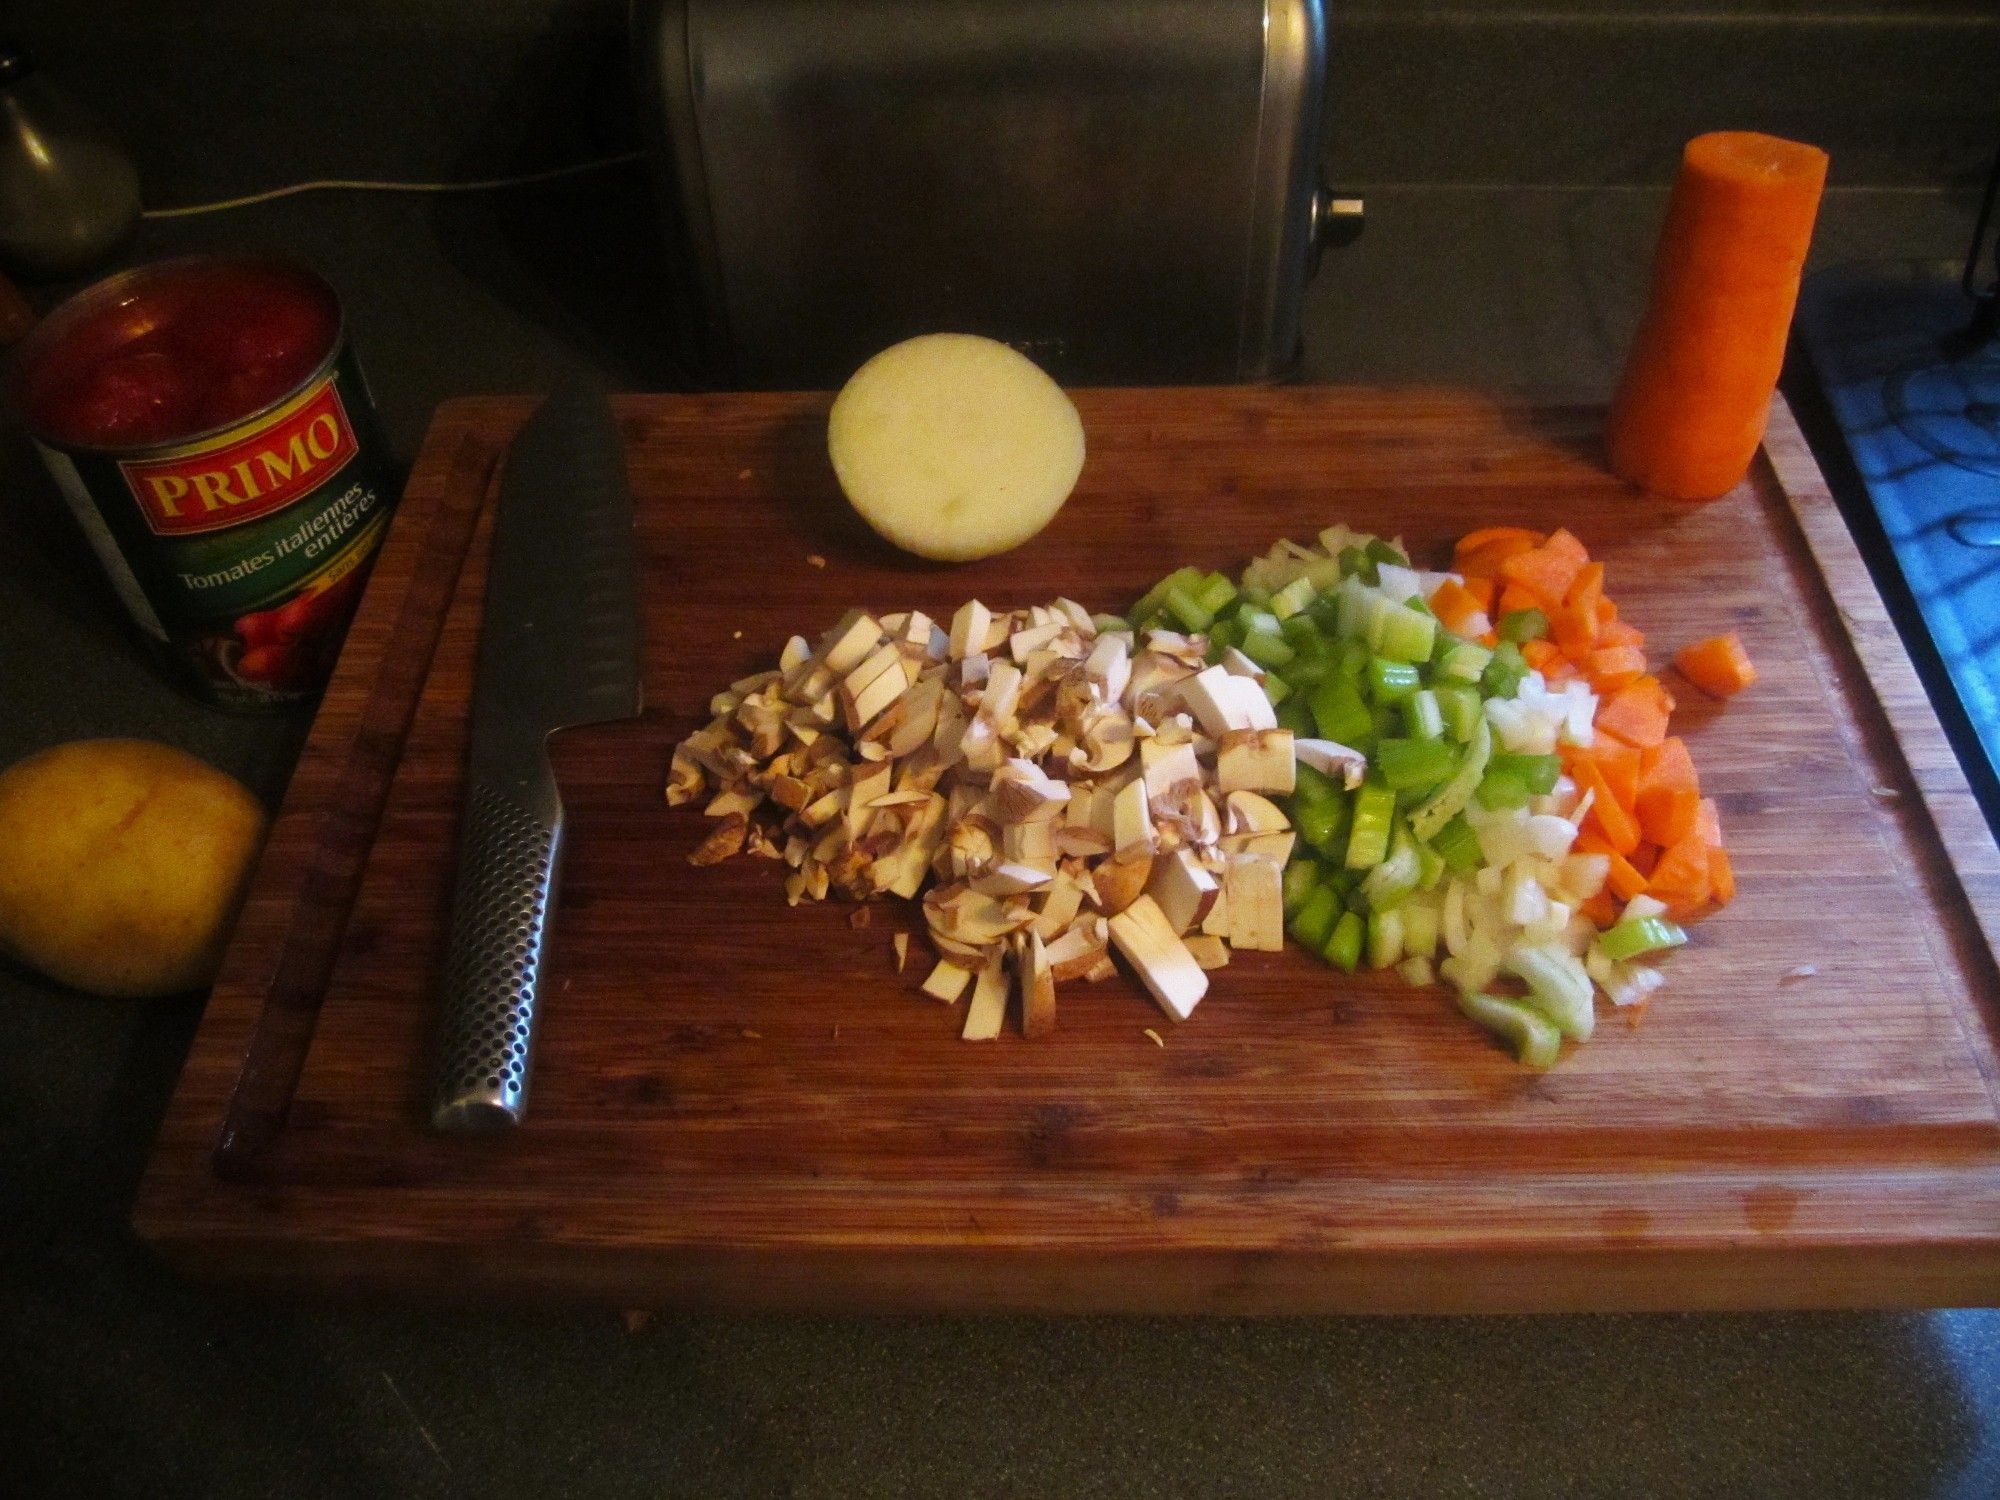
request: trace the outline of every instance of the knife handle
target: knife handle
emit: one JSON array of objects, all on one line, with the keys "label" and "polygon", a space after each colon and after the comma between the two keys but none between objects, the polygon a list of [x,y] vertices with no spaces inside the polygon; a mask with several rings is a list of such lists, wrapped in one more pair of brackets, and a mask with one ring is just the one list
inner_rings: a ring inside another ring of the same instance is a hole
[{"label": "knife handle", "polygon": [[545,756],[536,755],[540,780],[498,785],[476,777],[468,793],[442,1005],[438,1076],[431,1117],[435,1130],[467,1134],[518,1126],[526,1112],[540,989],[544,975],[564,837],[564,812]]}]

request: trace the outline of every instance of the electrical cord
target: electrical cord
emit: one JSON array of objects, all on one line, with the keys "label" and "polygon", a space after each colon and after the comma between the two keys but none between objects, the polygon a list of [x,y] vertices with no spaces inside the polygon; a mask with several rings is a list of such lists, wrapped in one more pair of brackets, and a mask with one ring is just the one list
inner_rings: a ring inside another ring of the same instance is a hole
[{"label": "electrical cord", "polygon": [[485,192],[532,185],[630,164],[645,159],[646,152],[637,150],[517,176],[465,182],[402,182],[342,179],[323,179],[296,183],[230,199],[143,211],[142,218],[149,220],[175,219],[244,208],[306,193],[326,191],[351,191],[434,194]]}]

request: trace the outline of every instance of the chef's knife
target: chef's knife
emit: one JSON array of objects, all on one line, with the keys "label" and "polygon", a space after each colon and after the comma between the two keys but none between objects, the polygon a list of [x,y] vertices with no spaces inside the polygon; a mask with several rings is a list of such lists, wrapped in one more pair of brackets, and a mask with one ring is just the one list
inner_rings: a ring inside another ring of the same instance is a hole
[{"label": "chef's knife", "polygon": [[512,444],[500,484],[478,654],[451,936],[444,978],[433,1126],[454,1134],[517,1126],[525,1115],[538,1013],[562,863],[566,818],[547,752],[548,737],[558,729],[634,716],[641,708],[640,632],[632,505],[621,441],[611,412],[601,396],[562,392],[546,400]]}]

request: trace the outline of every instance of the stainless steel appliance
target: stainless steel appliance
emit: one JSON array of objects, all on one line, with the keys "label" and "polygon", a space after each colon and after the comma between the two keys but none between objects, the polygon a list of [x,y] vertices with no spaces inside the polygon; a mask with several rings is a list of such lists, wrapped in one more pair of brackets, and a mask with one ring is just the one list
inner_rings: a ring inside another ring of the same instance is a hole
[{"label": "stainless steel appliance", "polygon": [[1067,382],[1255,381],[1281,375],[1299,350],[1301,297],[1323,247],[1359,229],[1360,203],[1331,193],[1320,176],[1328,52],[1321,0],[634,0],[635,55],[669,232],[679,252],[689,363],[706,384],[801,387],[836,384],[879,347],[916,332],[982,332],[1014,344]]}]

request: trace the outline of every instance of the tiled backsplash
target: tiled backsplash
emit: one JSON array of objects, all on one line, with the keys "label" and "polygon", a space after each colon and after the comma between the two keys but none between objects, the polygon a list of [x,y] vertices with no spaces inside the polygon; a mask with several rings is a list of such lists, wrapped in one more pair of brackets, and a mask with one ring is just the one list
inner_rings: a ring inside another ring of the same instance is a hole
[{"label": "tiled backsplash", "polygon": [[[1564,0],[1560,7],[1520,0],[1381,0],[1329,9],[1335,104],[1328,156],[1341,183],[1613,184],[1664,180],[1682,138],[1719,125],[1763,128],[1815,141],[1834,152],[1836,183],[1852,186],[1961,184],[1977,176],[2000,137],[2000,5],[1991,0],[1937,0],[1889,5],[1851,0],[1681,0],[1669,10],[1652,0]],[[22,0],[10,9],[19,36],[126,136],[155,202],[232,192],[309,175],[428,177],[476,175],[545,164],[624,143],[624,0],[206,0],[187,6],[140,0]]]}]

